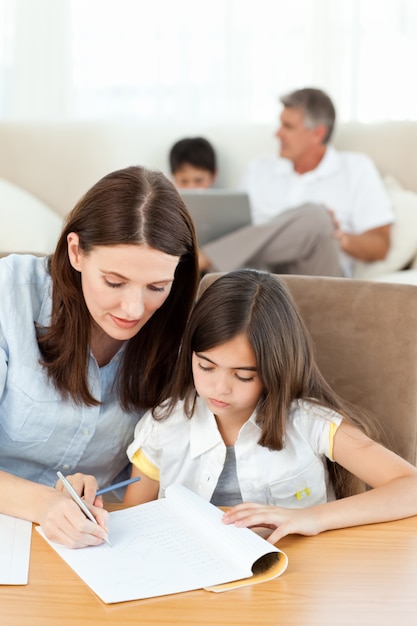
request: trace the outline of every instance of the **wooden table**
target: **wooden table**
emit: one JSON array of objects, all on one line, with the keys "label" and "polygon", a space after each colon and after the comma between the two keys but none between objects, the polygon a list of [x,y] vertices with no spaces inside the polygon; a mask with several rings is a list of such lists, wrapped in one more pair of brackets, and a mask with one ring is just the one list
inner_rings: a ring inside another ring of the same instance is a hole
[{"label": "wooden table", "polygon": [[417,623],[417,517],[395,522],[327,532],[315,537],[289,536],[278,544],[289,556],[288,570],[278,579],[257,585],[220,594],[200,590],[170,596],[110,605],[103,604],[35,531],[33,535],[29,582],[26,586],[0,586],[0,626],[91,626],[109,624],[120,626],[128,625],[155,626],[270,625],[337,626],[344,625],[411,626]]}]

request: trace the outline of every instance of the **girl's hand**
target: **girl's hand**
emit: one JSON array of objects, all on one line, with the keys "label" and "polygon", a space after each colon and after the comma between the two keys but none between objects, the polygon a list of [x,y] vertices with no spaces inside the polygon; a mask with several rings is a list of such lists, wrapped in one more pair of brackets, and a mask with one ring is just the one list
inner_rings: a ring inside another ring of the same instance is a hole
[{"label": "girl's hand", "polygon": [[[79,507],[71,498],[67,493],[57,489],[50,492],[52,492],[46,504],[44,512],[40,520],[40,524],[48,539],[65,545],[71,548],[77,548],[101,544],[107,536],[108,512],[103,509],[102,506],[98,507],[88,504],[88,507],[99,524],[95,524],[86,517]],[[76,488],[77,480],[76,483],[71,482]]]},{"label": "girl's hand", "polygon": [[300,509],[290,509],[267,505],[252,503],[243,503],[233,507],[225,513],[222,519],[223,523],[228,524],[234,524],[238,527],[249,527],[247,528],[260,527],[269,528],[273,530],[267,540],[271,543],[275,543],[288,534],[316,535],[321,531],[317,518],[312,508]]}]

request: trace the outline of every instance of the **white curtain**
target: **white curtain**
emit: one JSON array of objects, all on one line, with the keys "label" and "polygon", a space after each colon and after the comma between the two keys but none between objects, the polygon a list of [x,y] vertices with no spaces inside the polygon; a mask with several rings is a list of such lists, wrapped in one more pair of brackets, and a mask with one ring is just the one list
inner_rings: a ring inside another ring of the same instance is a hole
[{"label": "white curtain", "polygon": [[48,120],[132,118],[147,122],[204,124],[217,123],[275,122],[279,94],[308,84],[325,89],[335,101],[340,120],[376,121],[386,119],[417,119],[417,90],[414,84],[414,68],[417,57],[417,1],[411,0],[197,0],[0,0],[0,118],[10,120]]}]

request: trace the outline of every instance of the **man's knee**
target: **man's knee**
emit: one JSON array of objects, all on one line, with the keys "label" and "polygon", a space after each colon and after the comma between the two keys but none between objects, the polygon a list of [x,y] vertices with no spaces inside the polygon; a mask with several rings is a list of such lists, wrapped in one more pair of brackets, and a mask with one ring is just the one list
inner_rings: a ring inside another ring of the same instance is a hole
[{"label": "man's knee", "polygon": [[309,233],[324,236],[333,236],[334,228],[330,213],[324,206],[316,204],[306,204],[296,209],[297,213],[297,219]]}]

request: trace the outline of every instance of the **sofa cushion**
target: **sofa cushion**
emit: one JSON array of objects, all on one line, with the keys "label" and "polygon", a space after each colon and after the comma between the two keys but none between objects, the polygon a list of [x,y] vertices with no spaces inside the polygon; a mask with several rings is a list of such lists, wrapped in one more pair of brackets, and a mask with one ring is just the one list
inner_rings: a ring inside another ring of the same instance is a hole
[{"label": "sofa cushion", "polygon": [[41,201],[23,189],[4,179],[0,179],[0,253],[11,252],[32,252],[40,254],[50,254],[54,249],[62,228],[62,217]]},{"label": "sofa cushion", "polygon": [[402,188],[391,179],[385,179],[386,188],[394,209],[396,220],[392,228],[391,235],[391,244],[389,252],[385,260],[368,263],[356,261],[355,263],[353,277],[363,279],[372,279],[378,276],[391,273],[405,268],[417,255],[417,193]]}]

